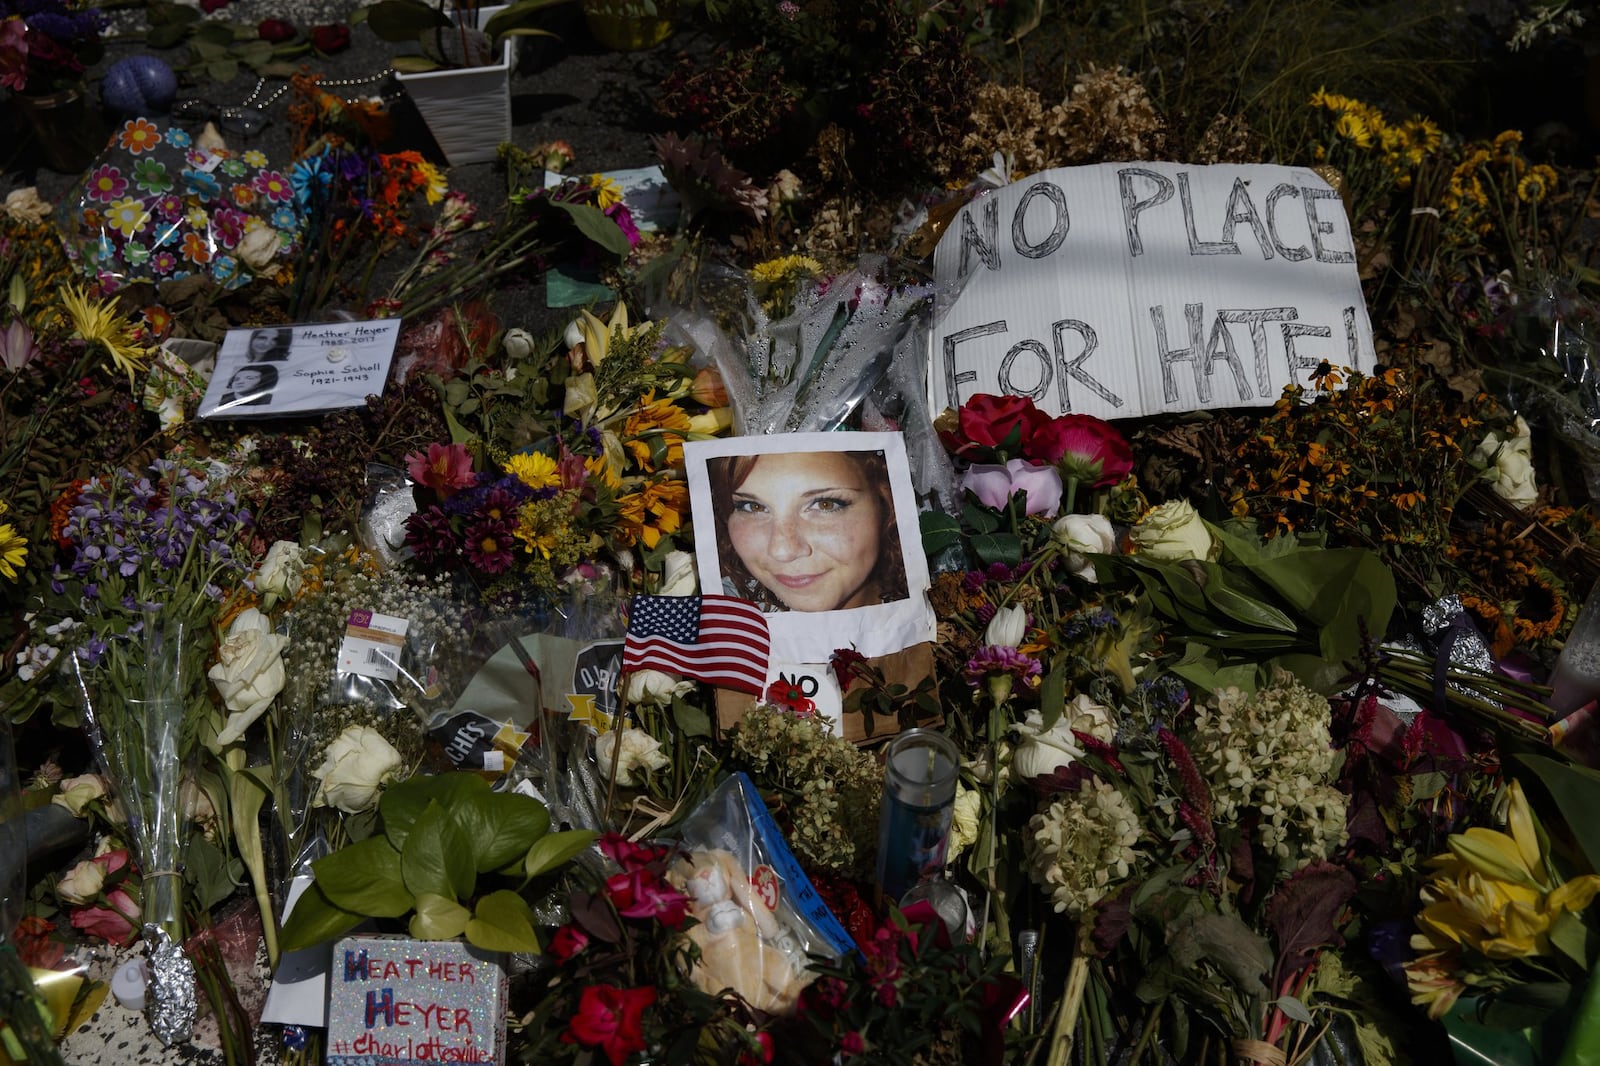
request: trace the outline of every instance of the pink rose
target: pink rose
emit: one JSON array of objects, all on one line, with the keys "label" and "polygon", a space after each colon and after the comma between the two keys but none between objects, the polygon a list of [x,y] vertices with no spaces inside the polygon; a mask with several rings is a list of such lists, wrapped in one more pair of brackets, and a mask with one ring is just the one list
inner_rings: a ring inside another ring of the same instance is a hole
[{"label": "pink rose", "polygon": [[1026,512],[1030,515],[1054,515],[1060,508],[1063,486],[1059,472],[1052,466],[1035,466],[1025,460],[1016,459],[1003,465],[975,464],[962,475],[961,488],[971,492],[986,506],[999,510],[1006,508],[1012,495],[1019,491],[1026,493]]},{"label": "pink rose", "polygon": [[73,911],[69,919],[72,926],[89,935],[99,937],[118,947],[125,947],[137,937],[141,913],[140,906],[125,890],[118,888],[105,895],[106,906],[84,907]]}]

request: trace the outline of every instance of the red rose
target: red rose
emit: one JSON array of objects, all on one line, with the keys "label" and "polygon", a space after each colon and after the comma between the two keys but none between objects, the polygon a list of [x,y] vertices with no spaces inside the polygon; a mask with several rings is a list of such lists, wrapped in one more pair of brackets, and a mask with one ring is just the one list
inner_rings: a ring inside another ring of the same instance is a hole
[{"label": "red rose", "polygon": [[655,988],[620,989],[610,984],[587,986],[582,992],[578,1009],[561,1038],[563,1042],[600,1048],[613,1066],[621,1066],[629,1055],[646,1047],[642,1034],[641,1020],[644,1010],[656,1002]]},{"label": "red rose", "polygon": [[13,940],[20,958],[29,966],[41,969],[54,969],[65,956],[65,945],[62,941],[50,938],[57,928],[53,922],[36,915],[27,915],[19,920],[13,932]]},{"label": "red rose", "polygon": [[573,925],[566,925],[557,929],[546,952],[559,962],[564,963],[585,949],[589,942],[589,936]]},{"label": "red rose", "polygon": [[213,13],[221,9],[227,5],[228,0],[200,0],[200,6],[203,12],[208,13]]},{"label": "red rose", "polygon": [[275,44],[291,41],[298,33],[292,23],[279,19],[265,19],[258,23],[257,30],[260,38],[270,43]]},{"label": "red rose", "polygon": [[333,54],[347,49],[350,44],[350,34],[347,26],[335,24],[314,27],[311,32],[310,39],[313,46],[320,54]]},{"label": "red rose", "polygon": [[947,448],[955,454],[979,461],[994,458],[993,452],[1006,458],[1016,458],[1025,455],[1028,441],[1049,422],[1050,416],[1036,407],[1028,397],[978,394],[961,406],[958,416],[959,433],[941,433]]},{"label": "red rose", "polygon": [[1035,437],[1041,443],[1039,459],[1059,465],[1064,479],[1074,479],[1093,488],[1107,487],[1119,483],[1132,469],[1132,452],[1127,440],[1110,424],[1094,416],[1068,414],[1051,420]]}]

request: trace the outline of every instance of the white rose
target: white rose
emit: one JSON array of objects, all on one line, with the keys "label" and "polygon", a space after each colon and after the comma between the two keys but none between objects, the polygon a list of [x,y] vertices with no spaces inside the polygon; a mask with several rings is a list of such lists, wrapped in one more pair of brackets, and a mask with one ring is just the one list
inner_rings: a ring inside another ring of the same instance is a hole
[{"label": "white rose", "polygon": [[63,902],[75,906],[90,903],[100,892],[105,882],[106,872],[104,865],[90,859],[79,863],[61,877],[56,886],[57,894]]},{"label": "white rose", "polygon": [[249,608],[234,619],[219,650],[219,662],[208,671],[208,676],[216,685],[230,714],[215,741],[218,748],[237,742],[248,728],[266,709],[284,686],[286,677],[281,653],[289,639],[272,631],[270,621],[257,609]]},{"label": "white rose", "polygon": [[635,771],[656,771],[666,768],[671,761],[661,750],[661,743],[647,732],[632,728],[622,728],[598,737],[595,741],[596,760],[603,780],[610,781],[614,772],[616,785],[631,787],[642,784],[641,778],[635,776]]},{"label": "white rose", "polygon": [[331,806],[352,814],[372,809],[377,803],[382,786],[394,778],[401,768],[402,756],[378,731],[366,726],[354,725],[348,727],[328,745],[321,764],[311,772],[320,781],[313,804]]},{"label": "white rose", "polygon": [[688,551],[675,550],[668,553],[663,562],[663,574],[658,594],[665,596],[686,596],[695,594],[698,590],[698,585],[695,556]]},{"label": "white rose", "polygon": [[1116,550],[1116,534],[1108,518],[1098,514],[1067,514],[1052,525],[1052,539],[1067,551],[1068,566],[1071,572],[1091,582],[1097,582],[1097,574],[1093,564],[1086,559],[1087,554],[1114,554]]},{"label": "white rose", "polygon": [[1471,459],[1486,466],[1482,476],[1491,482],[1491,488],[1496,494],[1519,508],[1526,509],[1538,499],[1538,491],[1532,460],[1532,440],[1529,428],[1522,417],[1517,416],[1512,436],[1503,439],[1496,433],[1489,433],[1473,452]]},{"label": "white rose", "polygon": [[34,224],[42,224],[52,211],[52,205],[41,198],[35,185],[9,192],[5,199],[6,212],[14,219]]},{"label": "white rose", "polygon": [[981,813],[981,794],[978,790],[968,789],[958,783],[953,808],[953,814],[947,842],[946,860],[951,863],[968,847],[975,843],[979,832]]},{"label": "white rose", "polygon": [[281,239],[277,230],[273,226],[264,225],[248,230],[235,247],[235,256],[255,273],[269,273],[268,269],[280,249]]},{"label": "white rose", "polygon": [[293,541],[279,540],[272,545],[256,571],[254,582],[257,591],[284,597],[292,597],[300,591],[304,566],[303,551],[299,544]]},{"label": "white rose", "polygon": [[506,332],[502,341],[506,354],[510,359],[519,361],[527,358],[535,352],[535,342],[533,336],[522,328],[512,328]]},{"label": "white rose", "polygon": [[623,696],[628,702],[636,704],[649,704],[662,707],[670,705],[674,697],[685,695],[694,690],[693,682],[679,678],[669,673],[650,669],[645,669],[628,673]]},{"label": "white rose", "polygon": [[82,817],[87,806],[94,801],[104,798],[107,794],[106,784],[103,778],[96,774],[87,774],[76,777],[62,779],[58,786],[58,793],[50,798],[53,804],[65,807],[76,817]]},{"label": "white rose", "polygon": [[1063,718],[1070,721],[1070,730],[1092,736],[1109,745],[1115,738],[1116,724],[1110,709],[1096,702],[1087,695],[1080,693],[1066,705]]},{"label": "white rose", "polygon": [[1139,552],[1156,559],[1167,560],[1210,559],[1214,557],[1216,546],[1209,530],[1193,506],[1184,500],[1172,500],[1151,509],[1130,531],[1130,538]]},{"label": "white rose", "polygon": [[1012,770],[1019,779],[1025,780],[1048,775],[1059,769],[1070,766],[1085,754],[1078,741],[1073,735],[1070,712],[1062,714],[1048,730],[1044,729],[1042,713],[1034,709],[1016,728],[1023,738],[1012,756]]},{"label": "white rose", "polygon": [[1026,632],[1026,610],[1020,606],[1014,605],[998,608],[986,629],[984,638],[985,644],[992,646],[1019,647]]}]

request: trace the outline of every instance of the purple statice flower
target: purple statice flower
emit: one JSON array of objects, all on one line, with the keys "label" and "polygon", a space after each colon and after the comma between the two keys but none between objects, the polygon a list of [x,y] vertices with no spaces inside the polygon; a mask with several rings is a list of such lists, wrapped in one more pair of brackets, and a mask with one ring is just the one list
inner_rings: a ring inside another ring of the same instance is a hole
[{"label": "purple statice flower", "polygon": [[967,662],[964,672],[969,684],[975,688],[980,686],[989,678],[1000,675],[1008,675],[1028,687],[1036,686],[1042,674],[1042,664],[1035,658],[1021,652],[1016,648],[1000,645],[989,645],[980,648]]}]

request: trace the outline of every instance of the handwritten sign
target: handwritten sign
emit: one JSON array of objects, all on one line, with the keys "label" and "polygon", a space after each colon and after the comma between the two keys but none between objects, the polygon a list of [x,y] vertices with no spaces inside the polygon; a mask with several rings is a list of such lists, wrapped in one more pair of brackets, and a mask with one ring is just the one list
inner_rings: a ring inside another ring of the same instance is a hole
[{"label": "handwritten sign", "polygon": [[1310,169],[1264,165],[1191,166],[1145,162],[1047,170],[977,198],[957,215],[935,251],[936,278],[959,295],[946,309],[933,339],[931,387],[934,410],[956,407],[976,393],[1024,394],[1052,413],[1083,413],[1110,419],[1199,409],[1271,405],[1288,383],[1304,383],[1321,361],[1368,371],[1376,362],[1348,221],[1336,192]]},{"label": "handwritten sign", "polygon": [[507,976],[497,956],[458,941],[420,941],[395,937],[349,937],[335,944],[329,986],[327,1066],[410,1066],[414,1063],[501,1064],[504,1060],[504,1024]]}]

